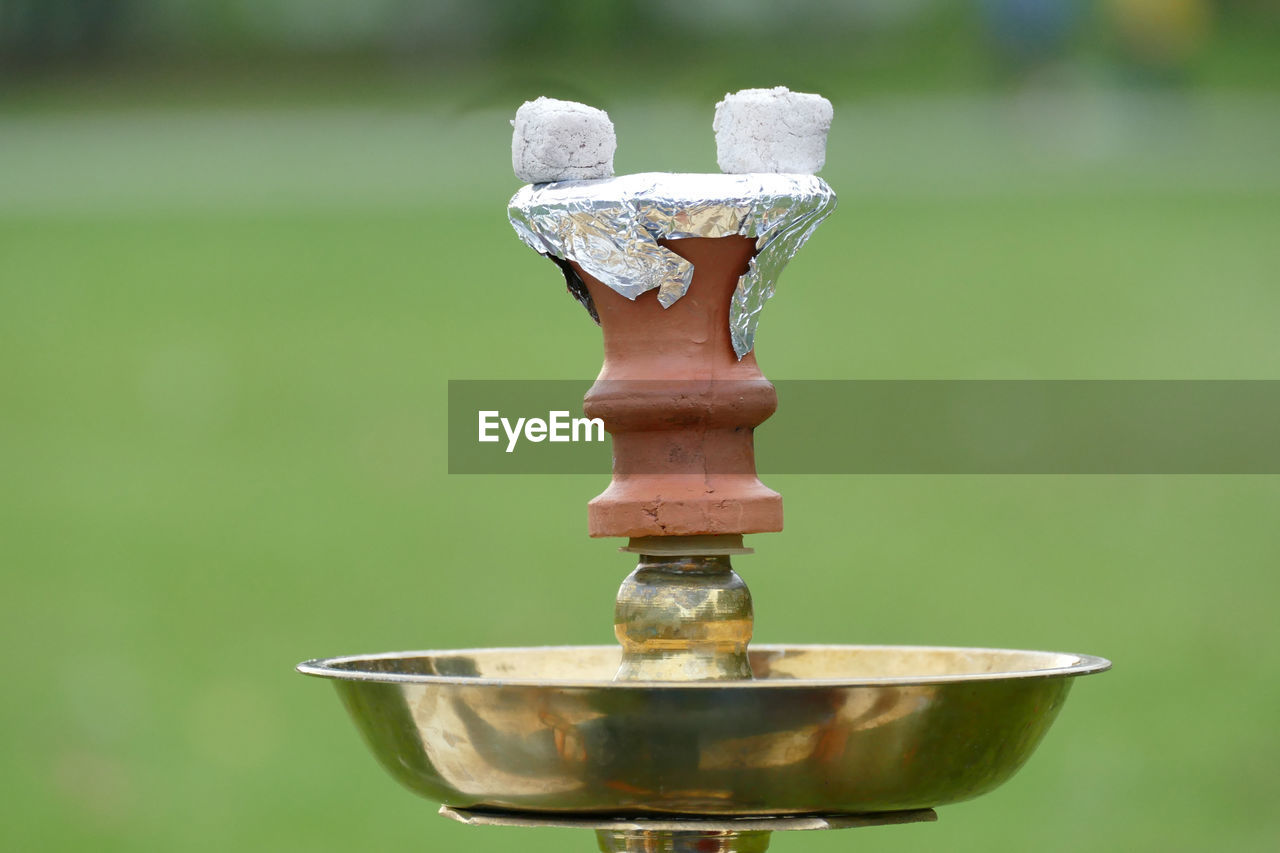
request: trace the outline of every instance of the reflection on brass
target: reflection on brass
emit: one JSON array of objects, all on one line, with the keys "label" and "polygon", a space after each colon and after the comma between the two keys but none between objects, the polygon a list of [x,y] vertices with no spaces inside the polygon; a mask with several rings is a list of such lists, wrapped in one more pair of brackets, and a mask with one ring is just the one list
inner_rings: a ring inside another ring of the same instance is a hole
[{"label": "reflection on brass", "polygon": [[636,570],[622,583],[615,604],[615,634],[624,651],[616,679],[639,681],[720,681],[753,677],[746,650],[753,628],[752,598],[746,586],[731,567],[728,556],[643,556]]},{"label": "reflection on brass", "polygon": [[298,667],[304,673],[330,678],[365,739],[383,766],[409,789],[455,808],[516,811],[524,814],[622,816],[694,815],[709,817],[854,814],[929,808],[971,798],[1001,785],[1022,765],[1042,740],[1076,676],[1103,671],[1110,663],[1097,657],[1045,652],[926,647],[760,645],[748,651],[754,680],[675,682],[613,681],[623,658],[617,646],[409,652],[312,661]]},{"label": "reflection on brass", "polygon": [[765,853],[769,845],[771,833],[767,831],[675,831],[642,829],[638,830],[596,830],[597,840],[600,853]]},{"label": "reflection on brass", "polygon": [[467,825],[486,826],[579,828],[596,830],[601,853],[616,853],[660,851],[698,853],[762,853],[767,848],[771,832],[826,830],[936,821],[938,815],[931,809],[925,809],[853,815],[797,816],[793,817],[704,819],[700,818],[643,818],[627,819],[568,816],[542,816],[514,813],[473,811],[442,806],[439,811],[441,815]]}]

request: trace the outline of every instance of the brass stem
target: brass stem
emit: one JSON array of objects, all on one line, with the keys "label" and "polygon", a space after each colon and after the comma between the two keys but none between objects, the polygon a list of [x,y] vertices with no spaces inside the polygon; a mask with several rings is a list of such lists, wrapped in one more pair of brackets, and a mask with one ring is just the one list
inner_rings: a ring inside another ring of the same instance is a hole
[{"label": "brass stem", "polygon": [[663,556],[647,554],[621,585],[615,604],[615,635],[623,648],[623,660],[614,680],[669,681],[741,680],[753,678],[747,651],[753,628],[753,611],[750,593],[742,579],[732,570],[729,555],[695,555]]},{"label": "brass stem", "polygon": [[596,835],[601,853],[766,853],[772,832],[764,831],[610,830],[597,830]]}]

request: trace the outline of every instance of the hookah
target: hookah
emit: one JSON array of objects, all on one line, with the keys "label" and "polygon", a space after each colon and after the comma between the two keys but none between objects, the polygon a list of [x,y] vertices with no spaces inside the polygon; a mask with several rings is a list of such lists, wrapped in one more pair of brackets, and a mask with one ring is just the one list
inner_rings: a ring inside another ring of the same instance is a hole
[{"label": "hookah", "polygon": [[[513,196],[507,212],[519,239],[557,264],[570,291],[603,329],[603,367],[584,401],[584,413],[602,420],[613,442],[613,480],[587,507],[590,536],[623,538],[639,565],[622,583],[613,608],[616,646],[499,648],[356,655],[304,662],[298,671],[329,679],[375,757],[403,786],[441,804],[440,814],[471,825],[569,826],[593,829],[603,853],[764,853],[773,831],[833,829],[936,820],[934,808],[976,797],[1004,783],[1029,759],[1061,708],[1076,677],[1109,669],[1109,661],[1089,655],[1001,649],[858,645],[752,645],[753,599],[730,559],[752,553],[743,536],[782,530],[782,498],[757,478],[752,434],[777,408],[776,393],[755,362],[755,330],[781,270],[835,207],[835,192],[819,177],[831,112],[825,98],[778,90],[746,90],[720,104],[715,125],[723,174],[648,173],[612,177],[613,127],[601,110],[545,99],[525,105],[514,122],[513,163],[529,183]],[[815,567],[795,566],[795,583],[810,582]]]}]

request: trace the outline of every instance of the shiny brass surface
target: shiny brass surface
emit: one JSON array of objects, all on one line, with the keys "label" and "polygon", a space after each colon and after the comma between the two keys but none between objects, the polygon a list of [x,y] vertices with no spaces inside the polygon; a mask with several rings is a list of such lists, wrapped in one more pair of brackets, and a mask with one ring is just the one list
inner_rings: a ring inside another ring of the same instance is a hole
[{"label": "shiny brass surface", "polygon": [[772,832],[755,830],[739,831],[719,831],[661,830],[644,829],[640,830],[600,830],[596,832],[598,848],[602,853],[765,853],[769,846]]},{"label": "shiny brass surface", "polygon": [[1097,657],[1046,652],[932,647],[848,646],[755,646],[749,653],[755,680],[684,682],[612,681],[622,659],[617,647],[574,647],[391,653],[306,662],[297,668],[304,673],[330,678],[367,743],[384,767],[410,790],[457,808],[608,816],[850,814],[929,808],[975,797],[1005,782],[1030,757],[1065,700],[1074,677],[1107,669],[1110,663]]},{"label": "shiny brass surface", "polygon": [[753,677],[746,650],[753,631],[753,610],[751,596],[744,582],[731,568],[729,556],[666,556],[644,555],[635,571],[622,582],[615,604],[615,635],[624,652],[615,679],[646,681],[704,681],[746,679]]},{"label": "shiny brass surface", "polygon": [[547,827],[592,829],[596,831],[598,844],[603,853],[667,851],[687,851],[691,853],[763,853],[773,831],[806,831],[854,828],[936,821],[938,815],[931,809],[850,815],[718,818],[636,818],[628,819],[474,811],[443,806],[438,810],[441,815],[469,826],[499,826],[529,828]]},{"label": "shiny brass surface", "polygon": [[497,826],[531,828],[547,827],[621,831],[683,832],[803,831],[828,830],[937,821],[937,813],[932,809],[905,810],[889,812],[836,815],[808,815],[757,817],[653,817],[623,818],[554,814],[548,815],[508,812],[488,812],[441,806],[437,813],[452,820],[471,826]]}]

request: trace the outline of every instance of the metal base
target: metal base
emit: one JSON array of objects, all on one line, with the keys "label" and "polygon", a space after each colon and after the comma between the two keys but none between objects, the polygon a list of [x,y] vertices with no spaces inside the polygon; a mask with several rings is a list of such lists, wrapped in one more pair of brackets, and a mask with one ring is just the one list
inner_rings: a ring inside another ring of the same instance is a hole
[{"label": "metal base", "polygon": [[937,821],[937,815],[933,808],[863,814],[804,816],[751,817],[718,819],[663,817],[647,818],[612,818],[593,816],[551,816],[503,812],[479,811],[440,806],[439,814],[464,824],[474,826],[548,827],[595,829],[601,853],[765,853],[772,831],[806,831],[838,829]]}]

